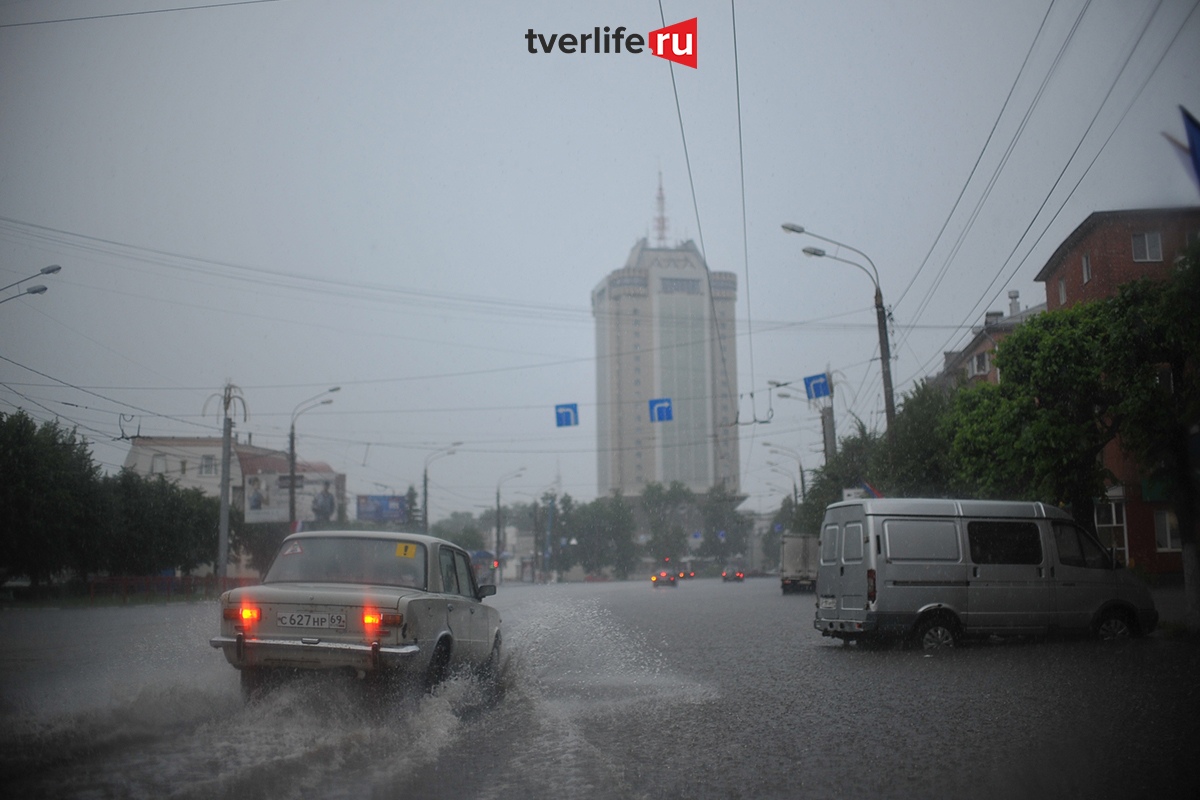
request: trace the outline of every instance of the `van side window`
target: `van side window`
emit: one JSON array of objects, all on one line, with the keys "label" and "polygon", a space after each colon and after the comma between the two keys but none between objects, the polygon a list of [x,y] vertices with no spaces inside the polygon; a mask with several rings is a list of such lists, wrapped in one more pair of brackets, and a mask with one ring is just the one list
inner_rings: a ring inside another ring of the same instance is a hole
[{"label": "van side window", "polygon": [[962,559],[956,524],[948,520],[885,520],[884,525],[884,535],[887,541],[887,557],[889,561],[940,561],[957,562]]},{"label": "van side window", "polygon": [[971,559],[974,564],[1032,565],[1041,564],[1043,559],[1040,533],[1036,522],[977,520],[968,522],[968,536]]},{"label": "van side window", "polygon": [[848,523],[843,530],[843,550],[842,555],[844,563],[859,562],[863,560],[863,527],[861,523]]},{"label": "van side window", "polygon": [[1085,531],[1069,523],[1055,522],[1053,526],[1059,560],[1063,565],[1099,569],[1111,569],[1111,561],[1107,552]]},{"label": "van side window", "polygon": [[825,526],[820,542],[820,562],[826,564],[833,564],[837,562],[838,526],[835,524]]}]

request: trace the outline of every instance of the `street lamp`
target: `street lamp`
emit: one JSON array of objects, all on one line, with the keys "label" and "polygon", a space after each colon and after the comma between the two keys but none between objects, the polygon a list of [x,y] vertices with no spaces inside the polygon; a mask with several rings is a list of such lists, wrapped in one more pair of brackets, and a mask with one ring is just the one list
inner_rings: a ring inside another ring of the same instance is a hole
[{"label": "street lamp", "polygon": [[824,257],[857,267],[865,272],[873,281],[875,288],[875,304],[880,345],[888,439],[894,438],[895,407],[892,387],[890,345],[887,330],[887,315],[883,300],[878,271],[871,259],[863,252],[847,245],[811,232],[801,226],[786,222],[782,226],[786,232],[808,235],[860,255],[870,266],[870,270],[857,262],[842,258],[815,247],[805,247],[802,252],[811,257]]},{"label": "street lamp", "polygon": [[296,519],[295,496],[296,470],[295,434],[296,419],[302,414],[314,408],[333,403],[332,398],[321,399],[323,395],[340,391],[341,386],[335,386],[301,402],[292,411],[289,435],[289,520],[290,526],[294,531]]},{"label": "street lamp", "polygon": [[496,546],[495,559],[499,566],[497,570],[496,581],[498,585],[502,582],[502,567],[501,560],[503,549],[503,535],[501,497],[500,491],[502,485],[505,481],[523,474],[526,468],[522,466],[498,479],[496,493],[496,529],[495,542]]},{"label": "street lamp", "polygon": [[763,446],[770,448],[769,452],[775,454],[791,458],[796,461],[798,468],[800,479],[801,498],[805,498],[807,493],[804,469],[799,452],[793,449],[763,441]]},{"label": "street lamp", "polygon": [[[1,292],[18,285],[23,282],[39,276],[51,275],[57,273],[62,270],[60,265],[50,265],[42,268],[35,274],[12,283],[0,288]],[[45,286],[39,285],[27,289],[20,294],[41,294],[48,290]],[[13,297],[22,296],[19,294]]]},{"label": "street lamp", "polygon": [[428,535],[429,529],[428,483],[428,469],[431,462],[439,458],[452,455],[457,451],[453,448],[463,445],[462,441],[452,443],[447,447],[436,451],[427,456],[424,463],[423,476],[422,519],[422,531]]}]

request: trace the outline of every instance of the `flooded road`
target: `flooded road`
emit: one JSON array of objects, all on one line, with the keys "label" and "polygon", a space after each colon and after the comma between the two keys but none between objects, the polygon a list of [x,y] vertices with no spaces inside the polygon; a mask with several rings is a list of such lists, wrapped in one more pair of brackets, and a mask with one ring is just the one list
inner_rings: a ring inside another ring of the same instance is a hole
[{"label": "flooded road", "polygon": [[236,673],[207,642],[216,629],[217,604],[0,612],[0,782],[11,797],[467,798],[832,797],[1191,797],[1200,785],[1193,763],[1200,708],[1200,648],[1157,636],[1111,648],[1083,641],[981,644],[931,658],[916,652],[863,652],[820,637],[811,627],[812,595],[784,596],[769,578],[738,584],[699,579],[656,590],[643,583],[506,586],[490,602],[503,612],[507,656],[498,700],[468,678],[453,679],[436,695],[373,695],[351,680],[313,678],[289,683],[248,707],[241,700]]}]

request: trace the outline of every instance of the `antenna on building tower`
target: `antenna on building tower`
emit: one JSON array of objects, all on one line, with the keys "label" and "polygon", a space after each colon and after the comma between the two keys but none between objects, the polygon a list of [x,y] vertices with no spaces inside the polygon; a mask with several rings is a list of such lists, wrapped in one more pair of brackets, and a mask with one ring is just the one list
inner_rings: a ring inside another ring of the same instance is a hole
[{"label": "antenna on building tower", "polygon": [[665,212],[665,196],[663,191],[661,169],[658,174],[658,187],[656,195],[656,208],[657,212],[655,218],[656,244],[660,247],[665,247],[667,243],[667,232],[668,224]]}]

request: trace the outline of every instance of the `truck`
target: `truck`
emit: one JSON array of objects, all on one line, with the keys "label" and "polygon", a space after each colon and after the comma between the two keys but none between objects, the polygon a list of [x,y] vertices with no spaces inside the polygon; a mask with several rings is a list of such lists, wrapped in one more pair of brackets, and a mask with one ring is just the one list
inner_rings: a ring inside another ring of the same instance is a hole
[{"label": "truck", "polygon": [[803,591],[814,591],[818,572],[819,541],[817,536],[811,534],[785,533],[781,535],[780,552],[780,572],[782,593],[786,594]]}]

